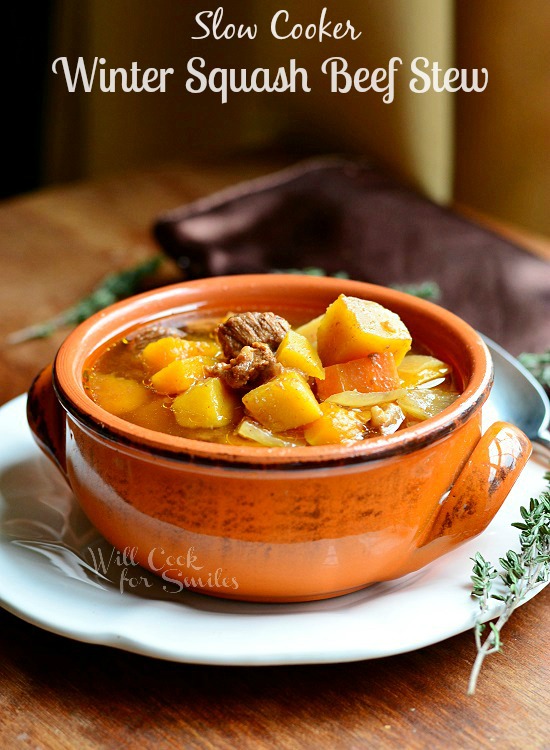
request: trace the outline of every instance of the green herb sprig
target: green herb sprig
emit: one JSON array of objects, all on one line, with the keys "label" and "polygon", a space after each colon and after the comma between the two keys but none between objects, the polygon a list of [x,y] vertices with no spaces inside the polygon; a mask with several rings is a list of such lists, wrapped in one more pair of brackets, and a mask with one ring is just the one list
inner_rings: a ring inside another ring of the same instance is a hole
[{"label": "green herb sprig", "polygon": [[550,389],[550,349],[540,354],[534,353],[521,353],[518,358],[523,365],[539,382],[545,388]]},{"label": "green herb sprig", "polygon": [[306,267],[303,268],[272,269],[269,273],[280,273],[292,275],[305,275],[321,277],[330,276],[334,278],[349,279],[349,274],[345,271],[341,270],[329,275],[326,270],[318,267]]},{"label": "green herb sprig", "polygon": [[[413,284],[398,284],[390,285],[390,288],[427,300],[436,301],[441,298],[441,291],[439,285],[434,281],[425,281]],[[307,267],[300,269],[296,268],[282,269],[274,269],[271,273],[284,273],[294,275],[327,276],[331,276],[335,278],[350,279],[349,274],[345,271],[341,270],[329,275],[324,269],[317,267]]]},{"label": "green herb sprig", "polygon": [[[471,578],[472,582],[472,596],[479,601],[479,611],[474,631],[477,654],[471,673],[468,686],[468,694],[474,694],[482,664],[487,656],[502,650],[501,630],[517,607],[523,602],[528,594],[550,580],[550,472],[544,476],[548,485],[538,498],[530,500],[529,508],[521,507],[520,511],[522,520],[511,525],[520,530],[519,541],[521,552],[510,550],[499,560],[501,568],[500,572],[478,552],[472,560],[474,564]],[[496,621],[489,623],[489,631],[482,639],[487,626],[482,622],[488,611],[491,599],[502,601],[505,606]],[[495,582],[500,584],[498,592],[492,593]]]},{"label": "green herb sprig", "polygon": [[413,284],[397,284],[391,285],[391,288],[430,301],[438,301],[441,297],[441,290],[438,284],[434,281],[426,281]]},{"label": "green herb sprig", "polygon": [[79,324],[95,313],[111,304],[131,295],[137,292],[144,279],[156,272],[162,261],[162,256],[154,256],[135,266],[106,276],[93,290],[90,294],[72,306],[45,322],[30,326],[9,334],[6,340],[8,344],[17,344],[36,339],[47,338],[60,328]]}]

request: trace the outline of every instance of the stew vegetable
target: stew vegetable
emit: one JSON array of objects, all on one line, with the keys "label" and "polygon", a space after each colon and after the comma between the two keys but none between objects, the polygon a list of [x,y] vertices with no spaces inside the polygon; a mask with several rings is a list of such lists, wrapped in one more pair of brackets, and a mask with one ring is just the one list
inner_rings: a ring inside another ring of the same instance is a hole
[{"label": "stew vegetable", "polygon": [[106,411],[143,427],[182,437],[233,444],[280,447],[344,444],[389,434],[432,417],[447,407],[458,397],[452,369],[448,364],[415,348],[406,326],[396,314],[375,302],[341,295],[321,315],[294,329],[285,318],[270,312],[228,313],[222,320],[170,321],[170,327],[152,325],[138,330],[111,344],[84,373],[84,385],[90,397]]}]

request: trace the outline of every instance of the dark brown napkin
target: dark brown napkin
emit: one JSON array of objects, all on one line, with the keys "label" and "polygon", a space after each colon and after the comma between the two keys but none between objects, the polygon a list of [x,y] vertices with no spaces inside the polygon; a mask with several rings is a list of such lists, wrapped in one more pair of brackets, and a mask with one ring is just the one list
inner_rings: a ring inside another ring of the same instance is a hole
[{"label": "dark brown napkin", "polygon": [[229,274],[263,272],[278,269],[320,267],[330,274],[345,270],[350,277],[383,285],[410,284],[433,280],[441,287],[440,304],[461,316],[476,328],[516,354],[523,351],[542,351],[550,346],[550,265],[497,235],[433,203],[380,172],[359,163],[330,159],[302,164],[278,174],[246,183],[173,211],[157,220],[153,233],[166,252],[176,260],[188,278]]}]

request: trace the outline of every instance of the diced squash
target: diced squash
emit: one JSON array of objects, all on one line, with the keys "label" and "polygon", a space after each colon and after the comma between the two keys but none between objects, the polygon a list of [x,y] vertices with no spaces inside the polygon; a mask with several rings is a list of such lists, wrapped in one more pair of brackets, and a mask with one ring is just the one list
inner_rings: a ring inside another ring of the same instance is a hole
[{"label": "diced squash", "polygon": [[216,341],[187,341],[187,357],[216,357],[220,358],[223,357],[222,347]]},{"label": "diced squash", "polygon": [[134,410],[148,402],[152,396],[151,391],[137,381],[112,374],[106,374],[92,371],[89,378],[88,385],[95,401],[107,411],[117,416],[125,414]]},{"label": "diced squash", "polygon": [[133,423],[148,429],[169,433],[173,432],[176,426],[174,415],[169,406],[165,406],[162,401],[157,398],[133,411],[131,417]]},{"label": "diced squash", "polygon": [[198,341],[188,340],[185,341],[186,355],[187,357],[200,356],[204,356],[221,358],[223,355],[221,347],[216,341]]},{"label": "diced squash", "polygon": [[405,387],[416,387],[422,384],[445,376],[449,374],[451,370],[450,366],[435,357],[422,355],[407,354],[401,363],[398,368],[398,373],[402,382]]},{"label": "diced squash", "polygon": [[324,367],[361,358],[374,353],[390,352],[394,355],[396,363],[400,364],[412,343],[411,335],[397,314],[372,301],[341,295],[328,308],[319,326],[317,336],[317,349]]},{"label": "diced squash", "polygon": [[175,360],[152,376],[151,383],[156,392],[164,395],[182,393],[197,381],[206,378],[205,368],[213,365],[218,361],[211,357],[190,357],[184,360]]},{"label": "diced squash", "polygon": [[410,389],[404,397],[398,399],[397,403],[408,417],[419,420],[424,420],[434,416],[452,404],[458,397],[457,393],[436,389],[429,390],[425,389]]},{"label": "diced squash", "polygon": [[313,346],[306,337],[290,329],[279,346],[276,353],[276,358],[280,364],[285,367],[298,369],[308,376],[324,379],[324,370],[319,357]]},{"label": "diced squash", "polygon": [[236,419],[237,403],[234,396],[219,378],[213,377],[196,383],[174,399],[172,409],[179,425],[186,428],[212,428],[228,426]]},{"label": "diced squash", "polygon": [[182,357],[183,351],[182,344],[184,340],[174,337],[165,337],[150,343],[144,349],[141,356],[149,370],[153,372],[158,372],[174,361]]},{"label": "diced squash", "polygon": [[317,335],[319,326],[321,322],[324,317],[324,313],[311,320],[303,325],[296,328],[295,331],[306,338],[313,346],[315,349],[317,346]]},{"label": "diced squash", "polygon": [[147,345],[141,355],[143,360],[151,373],[156,373],[175,361],[197,356],[206,356],[215,357],[221,354],[221,348],[216,342],[187,340],[174,337],[164,337]]},{"label": "diced squash", "polygon": [[322,416],[314,422],[305,427],[304,435],[309,445],[315,446],[331,444],[344,444],[358,440],[364,435],[364,425],[359,416],[345,408],[329,403],[321,404]]},{"label": "diced squash", "polygon": [[264,384],[254,389],[244,396],[242,400],[248,412],[261,424],[277,432],[289,430],[312,422],[322,416],[322,411],[305,378],[302,374],[291,370],[287,370]]},{"label": "diced squash", "polygon": [[318,397],[322,401],[334,394],[355,390],[364,393],[375,391],[384,392],[398,389],[400,384],[394,357],[389,351],[379,354],[372,354],[363,358],[325,367],[325,380],[316,379],[317,393]]}]

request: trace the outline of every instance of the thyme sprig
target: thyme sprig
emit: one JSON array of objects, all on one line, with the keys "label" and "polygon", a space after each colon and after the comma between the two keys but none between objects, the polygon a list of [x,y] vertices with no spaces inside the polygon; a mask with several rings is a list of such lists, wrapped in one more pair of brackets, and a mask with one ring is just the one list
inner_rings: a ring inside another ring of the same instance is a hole
[{"label": "thyme sprig", "polygon": [[441,290],[438,284],[434,281],[425,281],[413,284],[395,284],[391,285],[391,288],[430,301],[438,301],[441,297]]},{"label": "thyme sprig", "polygon": [[273,269],[269,272],[277,274],[280,273],[292,275],[305,275],[322,277],[329,276],[336,278],[349,279],[349,275],[346,271],[342,270],[337,271],[332,274],[327,273],[325,269],[318,267],[308,266],[310,267],[299,268]]},{"label": "thyme sprig", "polygon": [[[517,607],[523,602],[528,594],[550,580],[550,471],[544,476],[548,485],[538,498],[531,499],[528,508],[520,507],[522,520],[511,525],[520,530],[519,541],[521,552],[510,550],[499,560],[501,568],[500,573],[491,562],[485,560],[479,552],[472,559],[474,563],[472,574],[472,596],[479,601],[479,611],[474,630],[477,655],[471,673],[468,686],[468,694],[474,694],[482,664],[487,656],[502,650],[501,630]],[[482,621],[489,610],[491,598],[504,603],[502,611],[495,622],[489,622],[489,630],[484,637],[486,626]],[[493,593],[493,586],[495,582],[499,584],[499,589]]]},{"label": "thyme sprig", "polygon": [[[439,286],[435,281],[427,280],[421,282],[410,284],[391,284],[390,288],[427,300],[436,301],[440,299],[441,295],[441,291]],[[308,267],[304,268],[273,269],[272,273],[284,273],[294,275],[327,276],[329,275],[335,278],[350,279],[349,274],[343,270],[338,271],[332,274],[328,274],[326,270],[318,267]]]},{"label": "thyme sprig", "polygon": [[519,355],[518,359],[524,366],[540,383],[545,388],[550,389],[550,349],[539,354],[535,353],[523,353]]},{"label": "thyme sprig", "polygon": [[8,344],[17,344],[36,339],[47,338],[60,328],[79,324],[95,313],[112,304],[139,291],[140,285],[145,278],[153,274],[158,268],[162,261],[162,256],[154,256],[133,267],[107,275],[89,294],[74,305],[66,309],[47,321],[27,327],[9,334],[6,339]]}]

